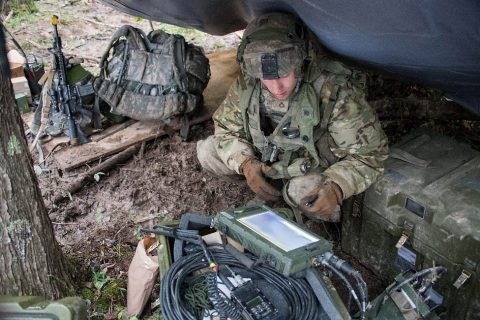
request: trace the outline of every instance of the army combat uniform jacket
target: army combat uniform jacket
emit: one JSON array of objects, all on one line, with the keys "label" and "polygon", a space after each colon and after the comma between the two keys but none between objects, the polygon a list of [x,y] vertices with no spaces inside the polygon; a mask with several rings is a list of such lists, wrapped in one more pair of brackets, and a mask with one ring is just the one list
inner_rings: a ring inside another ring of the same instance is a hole
[{"label": "army combat uniform jacket", "polygon": [[[213,116],[215,127],[213,143],[218,156],[228,168],[240,174],[240,168],[243,162],[250,158],[260,159],[265,151],[275,149],[270,163],[277,173],[273,178],[288,179],[317,171],[325,178],[338,184],[343,192],[344,199],[363,191],[379,178],[383,172],[383,162],[388,156],[388,142],[375,113],[364,99],[363,91],[352,83],[354,74],[340,63],[327,60],[316,60],[308,66],[302,80],[286,102],[278,101],[261,85],[260,80],[239,77],[230,89],[225,100]],[[262,128],[265,121],[275,124],[273,132],[267,132]]]}]

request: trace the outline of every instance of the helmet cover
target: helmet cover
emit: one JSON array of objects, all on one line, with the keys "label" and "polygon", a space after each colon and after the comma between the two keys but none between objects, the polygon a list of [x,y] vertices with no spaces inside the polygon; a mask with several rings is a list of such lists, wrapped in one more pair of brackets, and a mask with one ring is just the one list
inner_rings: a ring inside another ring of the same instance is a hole
[{"label": "helmet cover", "polygon": [[293,70],[299,73],[306,57],[306,46],[303,37],[303,26],[298,18],[292,15],[284,13],[273,13],[271,14],[263,15],[249,23],[244,33],[238,52],[237,58],[241,65],[242,71],[252,77],[268,80],[281,78],[285,76]]}]

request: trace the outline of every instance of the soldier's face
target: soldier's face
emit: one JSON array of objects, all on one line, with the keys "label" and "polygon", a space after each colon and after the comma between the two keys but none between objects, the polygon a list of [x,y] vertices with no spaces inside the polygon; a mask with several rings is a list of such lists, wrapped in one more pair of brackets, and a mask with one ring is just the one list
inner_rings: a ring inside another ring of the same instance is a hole
[{"label": "soldier's face", "polygon": [[274,97],[280,100],[286,100],[290,95],[293,91],[296,85],[296,81],[295,74],[294,70],[293,70],[285,76],[281,78],[272,80],[267,80],[261,79],[262,84],[267,88]]}]

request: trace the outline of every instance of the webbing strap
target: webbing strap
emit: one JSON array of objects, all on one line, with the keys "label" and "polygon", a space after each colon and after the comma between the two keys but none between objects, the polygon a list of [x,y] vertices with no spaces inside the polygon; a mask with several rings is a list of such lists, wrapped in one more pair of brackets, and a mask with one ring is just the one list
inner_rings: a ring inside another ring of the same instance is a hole
[{"label": "webbing strap", "polygon": [[[252,85],[247,86],[246,81],[240,73],[239,79],[241,88],[240,99],[240,107],[244,124],[245,133],[248,139],[251,139],[252,137],[250,133],[248,123],[249,123],[248,110],[253,94],[254,91],[259,84],[259,81]],[[246,86],[242,88],[242,84]]]},{"label": "webbing strap", "polygon": [[421,159],[402,149],[392,147],[394,148],[390,148],[390,152],[389,157],[404,161],[408,163],[416,166],[425,168],[429,166],[431,162],[431,161]]},{"label": "webbing strap", "polygon": [[[54,66],[46,72],[46,87],[43,88],[41,93],[42,95],[42,105],[40,106],[42,109],[40,124],[37,134],[30,148],[31,153],[35,147],[48,123],[48,119],[50,111],[51,103],[51,96],[49,91],[51,90],[55,71]],[[51,65],[55,66],[55,62]]]},{"label": "webbing strap", "polygon": [[[136,43],[139,47],[139,49],[144,49],[142,50],[150,49],[151,46],[144,32],[141,30],[128,25],[124,25],[118,29],[113,35],[104,53],[101,58],[99,63],[100,71],[100,77],[106,78],[105,68],[106,70],[106,62],[110,54],[111,49],[118,40],[122,37],[128,38],[127,36],[130,32],[133,36],[138,33],[142,41],[140,43],[137,40]],[[124,50],[127,51],[129,50]]]}]

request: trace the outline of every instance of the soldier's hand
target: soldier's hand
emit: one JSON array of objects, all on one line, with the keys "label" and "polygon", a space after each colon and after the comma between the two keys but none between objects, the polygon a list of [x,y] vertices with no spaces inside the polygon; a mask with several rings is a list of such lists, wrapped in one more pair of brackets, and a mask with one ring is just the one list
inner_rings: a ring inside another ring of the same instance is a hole
[{"label": "soldier's hand", "polygon": [[310,213],[316,216],[320,219],[329,221],[337,206],[341,204],[343,198],[343,194],[341,189],[335,182],[329,181],[324,184],[314,189],[308,194],[300,200],[300,206],[303,211]]},{"label": "soldier's hand", "polygon": [[264,176],[264,171],[268,171],[269,167],[262,163],[258,160],[253,158],[248,160],[243,163],[240,170],[244,175],[246,179],[248,185],[251,189],[254,192],[262,199],[268,201],[274,201],[278,200],[282,193],[267,182]]}]

